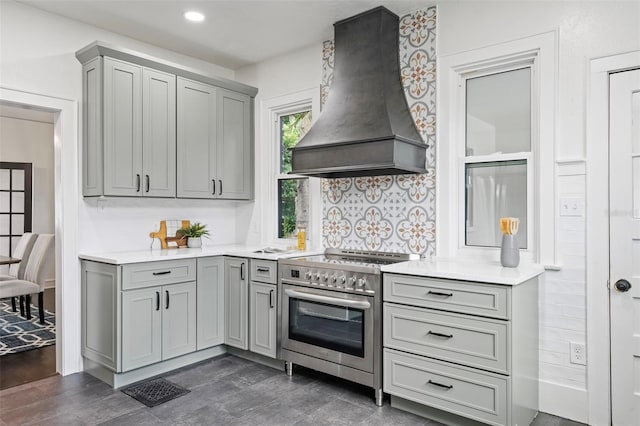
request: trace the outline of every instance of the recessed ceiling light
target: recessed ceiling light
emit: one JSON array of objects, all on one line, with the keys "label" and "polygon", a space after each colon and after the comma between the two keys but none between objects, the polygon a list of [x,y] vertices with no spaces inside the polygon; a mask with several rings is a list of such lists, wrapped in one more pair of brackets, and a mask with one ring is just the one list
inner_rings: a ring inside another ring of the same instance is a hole
[{"label": "recessed ceiling light", "polygon": [[204,21],[205,17],[201,12],[193,11],[188,11],[184,13],[185,20],[186,19],[193,22],[200,22]]}]

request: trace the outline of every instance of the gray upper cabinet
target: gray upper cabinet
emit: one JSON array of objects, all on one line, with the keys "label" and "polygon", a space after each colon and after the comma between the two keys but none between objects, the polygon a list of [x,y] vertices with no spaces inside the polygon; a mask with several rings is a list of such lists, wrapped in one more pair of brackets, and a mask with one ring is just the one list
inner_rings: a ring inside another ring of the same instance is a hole
[{"label": "gray upper cabinet", "polygon": [[104,116],[103,120],[104,154],[104,194],[116,196],[141,196],[142,157],[142,67],[109,58],[104,58],[104,99],[103,108]]},{"label": "gray upper cabinet", "polygon": [[253,164],[251,127],[251,101],[249,96],[182,78],[178,78],[178,117],[177,121],[178,135],[177,141],[178,149],[177,193],[179,197],[194,198],[250,199],[252,195],[253,179]]},{"label": "gray upper cabinet", "polygon": [[251,134],[251,102],[249,96],[227,90],[222,89],[218,90],[218,137],[216,166],[219,183],[218,193],[221,198],[236,199],[252,199],[253,167],[252,154],[253,148]]},{"label": "gray upper cabinet", "polygon": [[142,158],[143,180],[142,196],[163,197],[175,197],[176,193],[176,76],[166,73],[146,68],[143,71],[143,154]]},{"label": "gray upper cabinet", "polygon": [[83,65],[83,126],[82,179],[84,196],[126,196],[198,198],[209,199],[251,199],[253,195],[254,156],[253,141],[254,124],[253,101],[258,89],[234,81],[203,75],[192,69],[145,55],[96,42],[76,52],[76,56]]},{"label": "gray upper cabinet", "polygon": [[178,135],[177,140],[178,150],[177,193],[179,197],[190,198],[216,198],[218,194],[216,186],[217,180],[215,167],[217,154],[216,150],[217,144],[217,100],[215,87],[178,77],[177,102],[177,129]]},{"label": "gray upper cabinet", "polygon": [[85,127],[83,142],[83,196],[132,196],[175,197],[175,161],[176,156],[175,129],[175,76],[105,56],[84,65],[84,104],[83,111]]}]

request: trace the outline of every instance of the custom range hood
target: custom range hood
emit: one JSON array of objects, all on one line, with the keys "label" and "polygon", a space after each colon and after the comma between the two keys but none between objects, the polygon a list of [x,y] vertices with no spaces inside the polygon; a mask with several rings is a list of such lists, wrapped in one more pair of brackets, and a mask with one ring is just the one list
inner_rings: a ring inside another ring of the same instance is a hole
[{"label": "custom range hood", "polygon": [[425,172],[426,144],[422,142],[409,111],[401,82],[399,62],[399,17],[382,6],[334,23],[335,39],[335,49],[333,81],[324,109],[317,121],[292,151],[292,173],[310,176],[335,178],[341,177],[368,176]]}]

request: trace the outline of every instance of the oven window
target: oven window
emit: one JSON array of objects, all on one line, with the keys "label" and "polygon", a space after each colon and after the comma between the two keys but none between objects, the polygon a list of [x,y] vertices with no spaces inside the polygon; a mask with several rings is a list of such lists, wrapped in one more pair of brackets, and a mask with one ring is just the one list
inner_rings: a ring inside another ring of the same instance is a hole
[{"label": "oven window", "polygon": [[291,298],[289,298],[289,339],[290,339],[360,357],[364,357],[364,311],[362,310]]}]

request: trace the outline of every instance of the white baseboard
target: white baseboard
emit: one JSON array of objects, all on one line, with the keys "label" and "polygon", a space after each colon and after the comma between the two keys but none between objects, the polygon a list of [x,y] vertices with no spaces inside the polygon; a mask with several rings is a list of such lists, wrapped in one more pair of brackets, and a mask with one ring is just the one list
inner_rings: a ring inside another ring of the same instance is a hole
[{"label": "white baseboard", "polygon": [[586,390],[555,383],[539,380],[539,411],[584,423],[588,423],[588,394]]},{"label": "white baseboard", "polygon": [[55,279],[47,279],[49,280],[45,280],[45,288],[55,288]]}]

